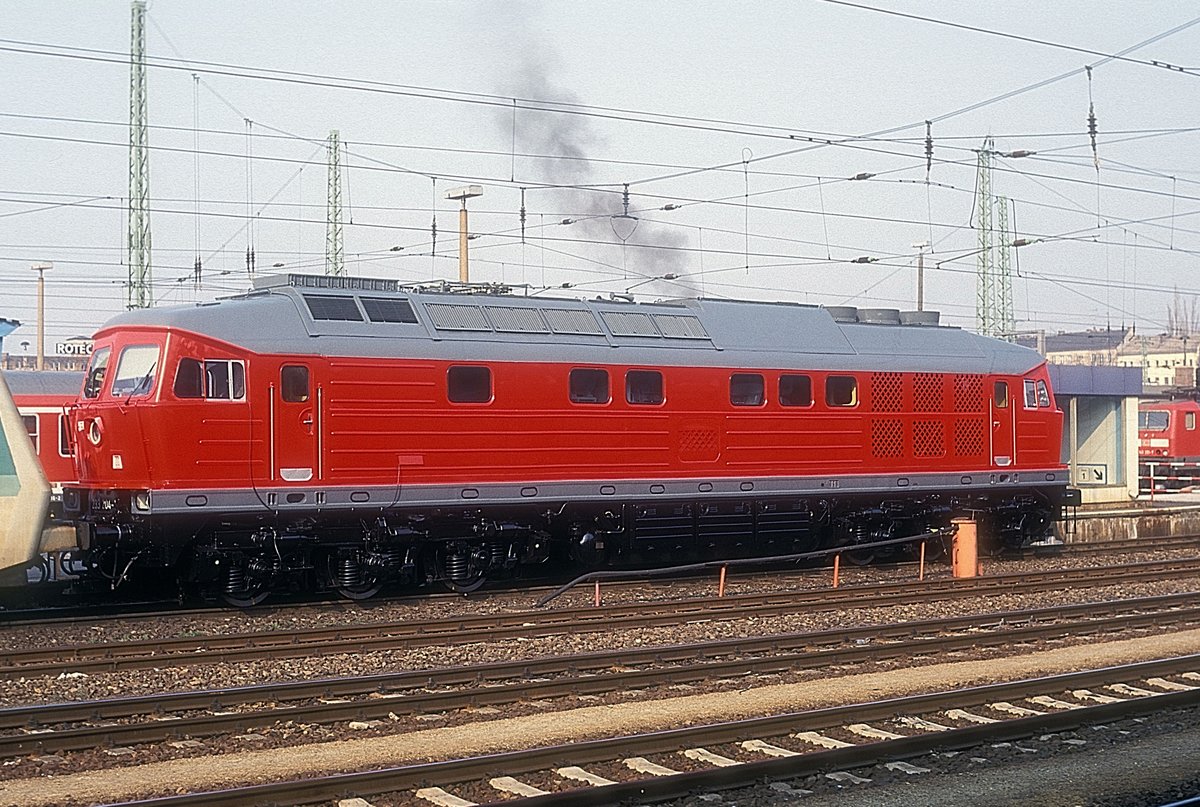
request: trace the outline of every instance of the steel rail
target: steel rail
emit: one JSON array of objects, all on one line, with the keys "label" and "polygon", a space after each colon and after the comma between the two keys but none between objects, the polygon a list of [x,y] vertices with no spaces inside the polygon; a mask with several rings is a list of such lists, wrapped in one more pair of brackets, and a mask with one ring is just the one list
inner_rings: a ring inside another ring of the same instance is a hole
[{"label": "steel rail", "polygon": [[[62,627],[118,620],[129,622],[157,620],[169,617],[202,617],[226,615],[239,612],[227,606],[217,607],[202,606],[164,609],[163,605],[179,605],[176,598],[119,602],[107,600],[65,606],[57,605],[44,608],[11,609],[0,605],[0,625],[11,627],[33,626]],[[300,608],[360,613],[401,603],[422,603],[434,600],[461,600],[463,595],[455,593],[405,591],[361,601],[351,601],[333,597],[273,601],[245,610],[250,614],[258,616],[290,612]],[[1200,534],[1075,542],[1052,548],[1053,552],[1070,555],[1099,553],[1114,554],[1195,548],[1200,545]],[[479,601],[521,593],[535,598],[555,590],[556,585],[528,585],[526,581],[516,581],[510,585],[501,583],[470,594],[471,601]],[[613,591],[711,579],[710,575],[686,575],[663,580],[645,579],[604,583],[606,590]],[[823,568],[804,567],[771,573],[769,577],[777,579],[784,574],[794,577],[800,574],[815,576],[828,574]],[[738,572],[730,570],[727,579],[746,581],[762,576],[762,572]],[[914,565],[917,561],[888,561],[874,564],[875,569]],[[1020,557],[1044,555],[1044,550],[1022,550]],[[71,581],[63,581],[60,587],[66,590]]]},{"label": "steel rail", "polygon": [[[707,678],[788,672],[833,664],[876,661],[1072,636],[1200,623],[1200,610],[1194,592],[1106,603],[1091,603],[914,622],[715,641],[695,644],[603,651],[588,654],[356,677],[0,709],[0,729],[19,732],[0,735],[0,759],[35,752],[74,751],[103,745],[161,741],[172,738],[208,736],[269,725],[286,720],[327,723],[509,704],[522,700],[609,693],[623,689],[696,682]],[[245,704],[370,695],[383,696],[348,702],[311,702],[229,714],[228,709]],[[152,717],[148,722],[76,727],[47,731],[48,725],[132,718],[141,714]],[[165,713],[207,710],[224,713],[163,718]],[[645,669],[604,672],[616,666],[627,668],[638,665],[659,665]],[[457,690],[431,692],[427,690],[460,686]]]},{"label": "steel rail", "polygon": [[[663,754],[700,746],[733,743],[742,740],[780,737],[797,730],[813,730],[935,712],[951,708],[975,708],[996,701],[1017,699],[1195,670],[1200,664],[1200,655],[1149,662],[795,713],[508,752],[470,758],[338,774],[124,802],[109,807],[246,807],[265,804],[307,804],[344,798],[349,794],[364,796],[406,792],[419,787],[485,780],[500,773],[515,774],[612,761],[635,755]],[[635,780],[599,787],[564,791],[525,799],[531,807],[546,805],[609,805],[629,799],[641,801],[682,796],[702,788],[725,788],[871,764],[880,760],[910,758],[941,749],[958,749],[1122,719],[1200,703],[1200,688],[1093,705],[1052,713],[856,745],[849,748],[801,753],[797,756]]]},{"label": "steel rail", "polygon": [[494,641],[509,637],[534,638],[606,630],[668,626],[701,619],[736,619],[833,610],[852,605],[881,607],[968,598],[994,593],[1025,594],[1085,584],[1106,585],[1200,575],[1200,557],[1178,560],[961,579],[948,579],[917,586],[910,582],[829,589],[812,589],[671,601],[627,603],[599,608],[589,607],[484,615],[468,615],[441,619],[267,632],[13,650],[1,660],[0,679],[64,672],[102,672],[163,666],[290,658]]}]

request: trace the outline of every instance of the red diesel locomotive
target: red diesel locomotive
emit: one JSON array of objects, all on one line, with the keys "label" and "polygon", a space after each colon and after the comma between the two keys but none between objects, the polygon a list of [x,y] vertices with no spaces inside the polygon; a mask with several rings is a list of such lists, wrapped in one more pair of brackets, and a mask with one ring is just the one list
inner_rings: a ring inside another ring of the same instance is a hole
[{"label": "red diesel locomotive", "polygon": [[1139,405],[1139,466],[1140,486],[1143,491],[1157,490],[1176,491],[1200,484],[1200,403],[1193,399],[1146,401]]},{"label": "red diesel locomotive", "polygon": [[247,293],[210,304],[132,311],[100,329],[81,397],[70,413],[80,483],[64,495],[91,568],[117,582],[146,569],[173,569],[183,581],[246,605],[281,587],[331,587],[359,599],[389,582],[444,583],[461,591],[555,557],[585,566],[677,563],[706,558],[780,554],[922,534],[970,512],[998,546],[1019,547],[1044,540],[1071,497],[1059,451],[1062,415],[1053,402],[1044,360],[1034,351],[953,328],[901,323],[899,312],[712,300],[640,304],[404,288],[389,280],[291,275],[261,280]]}]

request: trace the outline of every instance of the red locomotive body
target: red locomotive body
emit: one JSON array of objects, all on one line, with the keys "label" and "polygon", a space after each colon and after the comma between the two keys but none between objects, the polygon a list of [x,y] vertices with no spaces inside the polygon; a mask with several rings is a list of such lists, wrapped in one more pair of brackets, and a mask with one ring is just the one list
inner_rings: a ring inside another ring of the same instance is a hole
[{"label": "red locomotive body", "polygon": [[66,499],[80,519],[80,539],[96,566],[113,575],[140,565],[185,567],[190,580],[215,586],[233,602],[254,602],[279,581],[303,576],[352,596],[367,596],[388,580],[445,581],[464,590],[521,565],[561,554],[583,564],[672,562],[706,556],[789,553],[822,544],[864,542],[924,532],[968,511],[981,513],[999,544],[1016,547],[1044,539],[1069,495],[1059,454],[1062,414],[1054,405],[1044,361],[1032,351],[948,328],[900,324],[894,312],[864,312],[848,323],[810,306],[712,301],[652,305],[401,290],[391,281],[293,276],[215,305],[126,313],[98,333],[83,396],[72,412],[81,484]]}]

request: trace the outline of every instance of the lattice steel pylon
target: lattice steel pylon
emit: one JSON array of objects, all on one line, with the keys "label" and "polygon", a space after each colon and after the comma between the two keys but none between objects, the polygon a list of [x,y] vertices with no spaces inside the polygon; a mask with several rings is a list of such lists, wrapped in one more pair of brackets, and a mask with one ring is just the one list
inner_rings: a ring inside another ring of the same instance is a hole
[{"label": "lattice steel pylon", "polygon": [[325,274],[338,276],[344,274],[344,263],[342,237],[342,220],[340,170],[340,140],[338,130],[330,130],[327,142],[328,183],[326,254]]},{"label": "lattice steel pylon", "polygon": [[128,233],[127,245],[128,259],[127,309],[147,308],[153,304],[151,285],[151,235],[149,213],[149,160],[147,110],[147,93],[145,63],[145,0],[133,0],[131,19],[130,85]]},{"label": "lattice steel pylon", "polygon": [[1010,257],[1011,239],[1008,232],[1007,198],[993,196],[991,179],[992,159],[995,155],[994,140],[990,136],[984,139],[982,148],[978,152],[977,190],[978,194],[976,225],[978,232],[977,283],[977,331],[985,335],[1012,339],[1015,329],[1015,319],[1012,300],[1012,273]]}]

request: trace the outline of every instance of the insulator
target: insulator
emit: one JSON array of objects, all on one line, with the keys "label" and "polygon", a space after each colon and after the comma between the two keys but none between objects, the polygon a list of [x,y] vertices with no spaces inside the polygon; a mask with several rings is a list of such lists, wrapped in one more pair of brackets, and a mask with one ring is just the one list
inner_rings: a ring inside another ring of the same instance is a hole
[{"label": "insulator", "polygon": [[247,587],[246,571],[241,565],[233,564],[227,567],[225,586],[225,592],[229,594],[239,594],[246,591]]},{"label": "insulator", "polygon": [[334,576],[335,585],[342,588],[358,586],[361,582],[361,571],[356,558],[352,557],[342,557],[337,559],[337,565]]},{"label": "insulator", "polygon": [[933,142],[931,132],[931,121],[926,120],[926,129],[925,150],[927,174],[926,178],[928,182],[931,168],[933,152]]},{"label": "insulator", "polygon": [[468,579],[468,563],[469,561],[467,553],[452,553],[445,556],[445,571],[446,577],[453,581],[460,582]]}]

